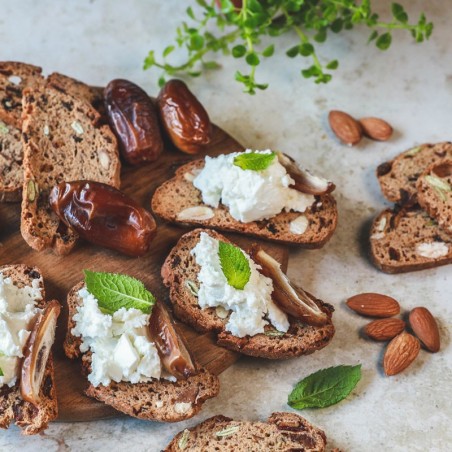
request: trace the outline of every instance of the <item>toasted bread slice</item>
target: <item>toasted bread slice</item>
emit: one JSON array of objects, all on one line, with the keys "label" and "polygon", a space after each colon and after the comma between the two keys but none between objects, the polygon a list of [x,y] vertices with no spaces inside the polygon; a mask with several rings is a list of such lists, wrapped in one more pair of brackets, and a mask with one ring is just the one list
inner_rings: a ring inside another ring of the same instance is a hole
[{"label": "toasted bread slice", "polygon": [[[111,382],[109,386],[100,385],[96,387],[90,384],[85,393],[89,396],[97,399],[128,415],[142,419],[166,422],[178,422],[192,417],[200,411],[205,401],[216,396],[219,391],[219,379],[205,368],[199,368],[199,373],[184,380],[178,380],[174,382],[165,379],[155,380],[145,383]],[[74,359],[81,356],[80,347],[81,339],[72,335],[71,330],[76,326],[73,317],[80,302],[77,292],[85,285],[83,281],[69,291],[67,301],[69,310],[68,323],[68,328],[64,346],[65,353],[69,358]],[[91,361],[90,353],[82,355],[82,367],[85,374],[89,374]]]},{"label": "toasted bread slice", "polygon": [[11,125],[20,130],[22,123],[22,96],[24,88],[34,85],[43,81],[41,74],[41,68],[33,65],[17,62],[6,61],[8,62],[0,62],[0,119],[7,124]]},{"label": "toasted bread slice", "polygon": [[119,179],[120,165],[116,139],[108,126],[97,126],[99,115],[86,101],[75,98],[54,88],[42,85],[24,91],[23,106],[24,110],[22,135],[24,147],[24,182],[22,199],[21,232],[27,243],[34,249],[40,251],[47,248],[53,248],[56,254],[68,254],[75,244],[77,235],[63,224],[49,207],[48,198],[51,188],[62,181],[87,180],[102,182],[118,188],[120,183]]},{"label": "toasted bread slice", "polygon": [[280,335],[271,334],[274,327],[268,326],[267,334],[260,334],[250,337],[239,338],[224,330],[228,319],[220,318],[216,313],[215,308],[201,309],[196,298],[191,291],[187,282],[196,283],[200,268],[191,254],[191,250],[195,247],[199,240],[201,232],[206,232],[215,239],[227,242],[231,242],[220,234],[215,232],[196,229],[182,236],[165,261],[161,271],[164,284],[169,287],[169,295],[175,316],[180,320],[190,325],[200,332],[212,331],[217,333],[217,344],[227,348],[247,355],[272,359],[278,359],[289,358],[311,353],[324,347],[331,341],[335,331],[331,318],[334,308],[320,300],[316,300],[317,305],[329,316],[329,323],[319,327],[306,325],[296,319],[289,317],[290,327],[287,333]]},{"label": "toasted bread slice", "polygon": [[425,209],[428,214],[438,222],[440,226],[448,233],[452,235],[452,158],[448,160],[443,160],[432,165],[420,176],[417,182],[418,198],[420,206]]},{"label": "toasted bread slice", "polygon": [[370,239],[371,256],[376,266],[386,273],[399,273],[425,269],[447,264],[452,262],[452,236],[446,233],[441,229],[436,221],[431,218],[419,206],[415,205],[401,209],[385,210],[376,217],[371,228]]},{"label": "toasted bread slice", "polygon": [[320,429],[314,426],[302,417],[294,413],[275,412],[264,422],[236,421],[230,418],[220,415],[212,417],[190,429],[186,429],[178,434],[166,448],[164,452],[177,452],[181,451],[202,452],[228,451],[241,452],[263,452],[272,451],[276,452],[291,451],[320,452],[325,450],[327,441],[325,433]]},{"label": "toasted bread slice", "polygon": [[377,167],[377,176],[384,196],[390,201],[406,205],[414,205],[417,201],[417,192],[416,183],[419,176],[431,165],[447,158],[452,158],[452,142],[441,142],[436,144],[425,144],[409,149],[388,162],[383,163]]},{"label": "toasted bread slice", "polygon": [[0,201],[5,202],[19,202],[22,198],[23,172],[22,161],[23,163],[23,148],[21,140],[21,130],[13,126],[0,121]]},{"label": "toasted bread slice", "polygon": [[[36,434],[47,428],[48,424],[58,416],[58,410],[54,374],[54,370],[52,354],[50,354],[46,366],[40,393],[41,403],[37,406],[23,400],[20,392],[19,381],[12,388],[6,385],[0,386],[0,428],[7,428],[13,422],[20,427],[25,435],[29,435]],[[24,265],[6,265],[0,267],[0,271],[3,275],[12,279],[17,287],[23,287],[26,285],[30,285],[33,280],[38,279],[43,299],[37,304],[42,309],[46,305],[43,280],[39,269],[35,267],[28,267]]]},{"label": "toasted bread slice", "polygon": [[[180,167],[176,172],[175,177],[158,187],[153,196],[151,204],[155,214],[168,221],[183,224],[200,226],[250,235],[278,242],[300,245],[305,248],[320,248],[328,241],[336,228],[338,215],[334,198],[328,194],[316,197],[317,201],[305,213],[295,212],[283,212],[267,220],[243,223],[234,219],[225,206],[221,205],[216,209],[203,204],[200,191],[192,184],[193,175],[204,167],[204,159],[191,162]],[[196,206],[201,206],[214,215],[208,219],[180,219],[179,215],[187,209]],[[301,215],[305,215],[309,223],[305,232],[301,234],[295,234],[290,231],[290,223]]]}]

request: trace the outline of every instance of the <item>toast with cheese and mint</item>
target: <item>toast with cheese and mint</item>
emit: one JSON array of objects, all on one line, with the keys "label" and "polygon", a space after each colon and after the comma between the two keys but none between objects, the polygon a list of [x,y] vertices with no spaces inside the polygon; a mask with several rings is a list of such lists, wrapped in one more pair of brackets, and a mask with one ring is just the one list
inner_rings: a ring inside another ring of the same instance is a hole
[{"label": "toast with cheese and mint", "polygon": [[[202,332],[215,332],[217,344],[247,355],[272,359],[290,358],[311,353],[324,347],[331,341],[335,330],[332,321],[333,307],[317,299],[300,288],[296,289],[298,295],[303,294],[313,315],[321,319],[316,325],[307,324],[307,319],[302,316],[295,317],[286,311],[287,303],[297,304],[286,297],[281,300],[276,294],[276,285],[269,287],[270,279],[266,277],[262,280],[264,272],[261,265],[253,264],[249,260],[250,274],[248,282],[242,287],[242,292],[249,291],[250,306],[246,305],[239,289],[235,291],[222,282],[221,270],[217,268],[207,278],[215,284],[224,284],[217,287],[218,291],[232,297],[242,297],[242,308],[229,309],[219,304],[215,306],[210,296],[214,296],[216,288],[212,287],[210,293],[203,301],[208,307],[201,307],[199,303],[200,290],[207,294],[208,286],[203,289],[200,280],[201,268],[192,252],[203,239],[203,234],[208,243],[218,242],[233,245],[228,239],[215,231],[197,229],[183,235],[165,260],[161,272],[164,284],[169,288],[169,296],[175,317]],[[256,305],[261,309],[262,315],[256,313]],[[262,305],[264,294],[267,298],[266,305]],[[245,334],[249,331],[260,331],[256,334]],[[213,266],[205,265],[207,271]],[[278,307],[274,301],[278,297]],[[242,309],[245,315],[239,314]],[[276,270],[280,271],[278,263]],[[284,310],[279,307],[284,304]],[[288,288],[287,292],[295,289]]]},{"label": "toast with cheese and mint", "polygon": [[[320,248],[330,239],[336,228],[338,216],[335,199],[328,193],[317,195],[308,195],[304,211],[282,210],[267,219],[243,222],[232,215],[230,209],[224,205],[224,198],[216,208],[203,202],[202,192],[192,183],[206,165],[205,159],[190,162],[178,168],[173,178],[167,181],[157,188],[153,196],[151,204],[154,213],[165,220],[178,224],[199,226],[209,228],[240,233],[278,242],[300,245],[305,248]],[[274,194],[265,192],[260,195],[267,200],[271,200]],[[211,178],[216,178],[215,173]]]},{"label": "toast with cheese and mint", "polygon": [[[7,384],[0,385],[0,428],[8,428],[10,424],[14,423],[22,429],[23,434],[28,435],[36,434],[47,428],[48,424],[56,418],[58,414],[57,398],[55,385],[54,368],[51,352],[46,362],[42,383],[39,389],[39,402],[34,404],[24,400],[21,391],[21,378],[19,374],[15,384],[11,386]],[[11,278],[14,287],[21,289],[27,286],[40,290],[40,298],[35,300],[38,308],[44,309],[48,303],[45,300],[44,285],[40,270],[35,267],[30,267],[23,265],[6,265],[0,267],[2,278]],[[4,322],[2,313],[0,309],[0,321]]]},{"label": "toast with cheese and mint", "polygon": [[417,182],[418,198],[420,206],[434,219],[438,222],[439,226],[447,233],[452,235],[452,158],[448,160],[443,160],[430,166],[419,178]]},{"label": "toast with cheese and mint", "polygon": [[410,207],[387,209],[380,213],[375,219],[371,227],[370,236],[370,248],[372,260],[376,266],[386,273],[401,273],[431,268],[452,263],[452,235],[447,233],[423,210],[416,204]]},{"label": "toast with cheese and mint", "polygon": [[214,416],[191,428],[182,431],[176,435],[169,445],[165,448],[165,452],[197,451],[202,452],[230,451],[239,452],[259,451],[286,452],[294,451],[313,452],[321,452],[326,450],[327,439],[324,432],[311,424],[304,418],[294,413],[282,412],[274,412],[266,422],[237,421],[222,415]]},{"label": "toast with cheese and mint", "polygon": [[383,195],[390,201],[404,205],[413,205],[417,203],[418,197],[416,184],[419,177],[428,167],[443,160],[452,158],[452,142],[441,142],[434,144],[423,144],[412,148],[400,154],[390,161],[380,164],[377,169],[377,176]]},{"label": "toast with cheese and mint", "polygon": [[[147,381],[132,383],[124,380],[118,381],[111,380],[108,385],[99,384],[95,386],[91,382],[85,392],[87,396],[97,399],[128,415],[142,419],[166,422],[178,422],[192,417],[200,411],[205,401],[216,396],[219,391],[219,381],[217,377],[195,363],[196,373],[190,375],[186,378],[157,378]],[[83,374],[88,377],[92,370],[92,353],[90,349],[82,353],[80,349],[82,342],[81,338],[73,334],[77,324],[74,318],[83,302],[78,292],[86,286],[83,280],[68,293],[67,302],[69,311],[67,335],[64,344],[65,355],[72,359],[81,358]],[[153,312],[157,307],[158,303],[153,308]]]}]

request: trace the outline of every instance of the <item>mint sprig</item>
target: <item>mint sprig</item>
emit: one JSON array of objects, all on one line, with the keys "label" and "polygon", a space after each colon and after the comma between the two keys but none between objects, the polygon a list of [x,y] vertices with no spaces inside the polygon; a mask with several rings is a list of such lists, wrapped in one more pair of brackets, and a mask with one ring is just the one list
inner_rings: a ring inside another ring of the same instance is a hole
[{"label": "mint sprig", "polygon": [[267,169],[271,165],[274,160],[276,156],[275,152],[268,153],[250,152],[248,153],[243,153],[236,156],[233,161],[234,165],[244,170],[261,171]]},{"label": "mint sprig", "polygon": [[[242,60],[245,70],[241,69],[234,74],[235,80],[244,86],[244,92],[253,94],[268,87],[267,83],[258,82],[256,77],[257,67],[261,64],[267,64],[274,53],[283,52],[290,58],[303,58],[309,62],[300,70],[301,76],[312,79],[317,83],[326,83],[331,80],[333,71],[339,67],[338,59],[325,60],[318,55],[317,48],[330,37],[350,30],[356,26],[363,26],[369,28],[368,42],[373,42],[379,50],[388,50],[393,40],[393,35],[399,31],[410,32],[415,42],[421,42],[429,38],[433,30],[433,25],[422,12],[417,20],[411,21],[405,7],[398,3],[391,3],[390,20],[382,20],[372,7],[371,0],[196,0],[197,6],[185,9],[189,20],[176,29],[175,42],[164,48],[161,58],[157,57],[155,51],[151,50],[144,61],[144,69],[155,67],[163,71],[159,79],[161,87],[165,82],[165,76],[173,76],[179,74],[187,74],[194,77],[200,76],[206,70],[218,69],[226,56],[230,55],[234,58]],[[285,34],[291,36],[293,41],[288,48],[282,48],[279,37]],[[174,51],[178,48],[182,49],[187,58],[181,62],[180,53]],[[178,60],[177,64],[171,62],[172,52],[179,53],[173,61]],[[221,55],[221,59],[212,59],[214,53]]]},{"label": "mint sprig", "polygon": [[288,398],[288,404],[292,407],[300,410],[307,408],[323,408],[337,403],[349,395],[361,378],[361,365],[352,366],[342,365],[320,370],[299,381],[291,393]]},{"label": "mint sprig", "polygon": [[150,313],[155,302],[154,296],[147,290],[142,282],[132,277],[121,274],[98,272],[93,272],[88,270],[84,270],[85,278],[85,282],[87,289],[98,301],[99,308],[105,313],[112,314],[121,308],[131,309],[132,308],[138,309],[146,314]]},{"label": "mint sprig", "polygon": [[231,244],[220,241],[219,244],[219,254],[220,262],[223,273],[226,278],[229,285],[239,290],[243,290],[250,278],[251,272],[250,266],[248,261],[241,249]]}]

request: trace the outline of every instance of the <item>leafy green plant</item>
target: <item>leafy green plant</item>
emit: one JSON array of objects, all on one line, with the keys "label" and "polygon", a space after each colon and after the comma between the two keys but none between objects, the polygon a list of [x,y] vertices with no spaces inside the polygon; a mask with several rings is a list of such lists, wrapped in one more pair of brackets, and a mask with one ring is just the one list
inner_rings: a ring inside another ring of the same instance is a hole
[{"label": "leafy green plant", "polygon": [[[144,61],[144,69],[155,67],[164,71],[159,80],[160,85],[165,84],[165,77],[185,73],[195,77],[201,75],[203,70],[216,69],[222,67],[219,63],[209,58],[212,53],[219,53],[243,60],[249,67],[247,73],[240,71],[235,72],[235,79],[244,85],[244,91],[250,94],[266,89],[269,84],[256,82],[256,70],[262,60],[270,58],[274,54],[276,47],[276,38],[286,33],[293,33],[296,43],[285,51],[289,58],[301,57],[311,59],[307,67],[301,70],[302,77],[311,78],[317,83],[327,83],[332,79],[331,71],[337,69],[339,64],[336,59],[323,63],[317,52],[317,44],[325,42],[329,35],[352,29],[355,25],[364,25],[370,29],[369,42],[373,42],[381,50],[386,50],[391,46],[393,30],[405,30],[411,33],[416,42],[421,42],[430,37],[433,27],[422,12],[417,22],[410,24],[408,14],[401,4],[393,3],[391,8],[392,18],[389,22],[381,21],[378,14],[373,11],[370,0],[355,1],[349,0],[196,0],[198,7],[197,12],[190,6],[186,11],[191,23],[184,22],[177,29],[176,43],[165,48],[159,60],[152,49]],[[186,50],[187,58],[185,62],[175,65],[171,64],[168,58],[178,47]]]}]

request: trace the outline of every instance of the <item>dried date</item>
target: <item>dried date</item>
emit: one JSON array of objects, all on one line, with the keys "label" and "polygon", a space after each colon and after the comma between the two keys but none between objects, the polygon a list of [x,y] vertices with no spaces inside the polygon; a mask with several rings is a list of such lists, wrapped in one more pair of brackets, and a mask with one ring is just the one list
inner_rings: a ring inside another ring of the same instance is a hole
[{"label": "dried date", "polygon": [[104,93],[106,110],[110,124],[118,139],[122,156],[127,163],[134,165],[155,161],[163,151],[163,143],[159,126],[157,109],[152,100],[139,86],[127,80],[117,79],[110,82],[105,89]]},{"label": "dried date", "polygon": [[202,105],[188,88],[185,83],[179,80],[170,80],[164,85],[159,94],[157,101],[161,121],[166,131],[174,145],[183,152],[190,154],[194,154],[198,152],[205,146],[210,143],[212,134],[212,127],[208,114]]},{"label": "dried date", "polygon": [[76,181],[74,182],[63,182],[53,188],[50,194],[49,201],[52,208],[63,222],[86,240],[97,245],[113,249],[131,256],[141,256],[149,250],[150,244],[156,233],[156,224],[151,214],[130,198],[117,189],[102,183],[90,181]]}]

